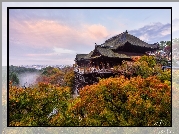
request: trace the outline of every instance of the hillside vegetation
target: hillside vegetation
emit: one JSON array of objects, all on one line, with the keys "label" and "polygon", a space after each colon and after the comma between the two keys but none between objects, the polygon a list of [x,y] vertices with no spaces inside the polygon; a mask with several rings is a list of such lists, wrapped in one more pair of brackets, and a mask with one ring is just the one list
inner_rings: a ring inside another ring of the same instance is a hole
[{"label": "hillside vegetation", "polygon": [[102,79],[96,84],[86,86],[80,89],[80,95],[76,98],[72,98],[72,90],[74,82],[74,73],[71,67],[62,69],[49,67],[43,70],[41,75],[37,80],[37,84],[32,87],[23,88],[9,83],[9,125],[12,126],[171,126],[171,70],[167,70],[163,71],[160,64],[151,56],[145,56],[129,65],[125,62],[120,66],[116,66],[115,69],[118,75],[113,78]]}]

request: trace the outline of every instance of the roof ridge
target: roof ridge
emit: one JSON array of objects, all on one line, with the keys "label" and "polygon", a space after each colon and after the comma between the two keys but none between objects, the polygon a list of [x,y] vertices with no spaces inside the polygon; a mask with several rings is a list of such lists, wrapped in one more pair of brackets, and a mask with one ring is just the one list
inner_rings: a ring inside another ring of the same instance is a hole
[{"label": "roof ridge", "polygon": [[133,35],[129,34],[130,35],[134,37],[139,41],[144,43],[146,45],[150,45],[150,44],[144,41],[137,37]]}]

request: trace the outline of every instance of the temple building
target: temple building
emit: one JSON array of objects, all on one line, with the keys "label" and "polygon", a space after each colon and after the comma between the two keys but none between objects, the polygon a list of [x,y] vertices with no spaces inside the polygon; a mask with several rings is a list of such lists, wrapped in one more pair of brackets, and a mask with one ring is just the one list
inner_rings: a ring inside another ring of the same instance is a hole
[{"label": "temple building", "polygon": [[93,67],[99,69],[103,69],[112,68],[113,66],[122,64],[122,62],[123,60],[128,61],[132,61],[133,58],[136,57],[145,55],[149,53],[151,53],[159,49],[159,43],[149,44],[130,34],[126,31],[107,40],[103,43],[104,44],[98,45],[96,43],[94,50],[92,51],[88,54],[77,54],[75,59],[75,63],[78,67],[82,67],[86,68],[89,67]]}]

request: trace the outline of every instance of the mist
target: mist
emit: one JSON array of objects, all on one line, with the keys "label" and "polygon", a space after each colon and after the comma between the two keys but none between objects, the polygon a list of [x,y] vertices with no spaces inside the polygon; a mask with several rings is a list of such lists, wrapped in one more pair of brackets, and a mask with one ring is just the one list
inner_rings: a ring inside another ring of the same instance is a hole
[{"label": "mist", "polygon": [[23,86],[28,87],[35,84],[37,77],[41,76],[40,75],[40,73],[38,72],[25,72],[27,73],[23,73],[18,75],[19,79],[19,86],[25,87]]}]

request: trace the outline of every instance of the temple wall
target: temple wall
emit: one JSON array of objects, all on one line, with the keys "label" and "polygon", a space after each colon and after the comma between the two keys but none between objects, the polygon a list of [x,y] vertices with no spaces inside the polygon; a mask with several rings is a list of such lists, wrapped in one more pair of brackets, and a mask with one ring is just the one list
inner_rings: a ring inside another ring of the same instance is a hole
[{"label": "temple wall", "polygon": [[144,54],[140,53],[130,52],[118,51],[116,52],[119,54],[124,54],[128,56],[142,56],[146,54],[142,53]]}]

